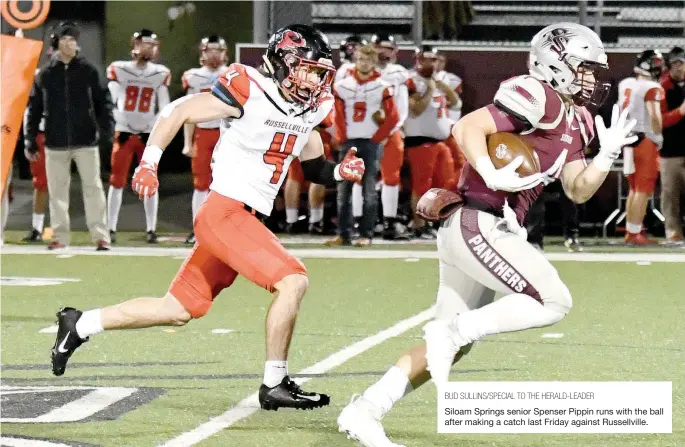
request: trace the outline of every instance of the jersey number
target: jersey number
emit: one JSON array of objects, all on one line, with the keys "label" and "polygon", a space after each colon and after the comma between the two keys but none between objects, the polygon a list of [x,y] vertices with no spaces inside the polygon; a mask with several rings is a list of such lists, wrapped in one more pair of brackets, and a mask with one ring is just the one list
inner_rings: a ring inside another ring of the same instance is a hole
[{"label": "jersey number", "polygon": [[355,102],[353,106],[353,121],[356,122],[361,122],[365,119],[367,107],[365,102],[361,101],[359,102]]},{"label": "jersey number", "polygon": [[[284,161],[293,152],[297,136],[298,135],[287,135],[287,140],[285,133],[279,132],[275,134],[268,150],[263,157],[265,163],[276,167],[270,181],[271,184],[278,184],[279,181],[283,172]],[[283,143],[285,139],[285,146]]]},{"label": "jersey number", "polygon": [[125,95],[124,111],[135,111],[137,105],[137,112],[147,113],[150,109],[152,97],[154,90],[148,86],[141,89],[137,86],[131,85],[126,88]]},{"label": "jersey number", "polygon": [[624,93],[624,100],[621,107],[621,110],[625,110],[628,107],[630,98],[632,91],[632,89],[628,88],[627,88]]}]

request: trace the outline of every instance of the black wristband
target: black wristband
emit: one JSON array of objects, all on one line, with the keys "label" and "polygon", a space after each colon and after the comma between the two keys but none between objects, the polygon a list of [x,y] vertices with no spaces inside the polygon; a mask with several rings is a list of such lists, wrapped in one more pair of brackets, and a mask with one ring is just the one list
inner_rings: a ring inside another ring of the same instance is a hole
[{"label": "black wristband", "polygon": [[326,160],[322,154],[320,157],[304,161],[300,161],[305,179],[314,183],[329,186],[334,186],[338,183],[335,178],[334,171],[337,165],[336,163]]}]

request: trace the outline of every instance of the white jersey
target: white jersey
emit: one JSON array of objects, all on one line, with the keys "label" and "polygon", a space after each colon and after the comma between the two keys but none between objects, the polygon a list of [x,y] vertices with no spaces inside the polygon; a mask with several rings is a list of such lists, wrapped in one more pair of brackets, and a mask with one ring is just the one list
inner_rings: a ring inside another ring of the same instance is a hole
[{"label": "white jersey", "polygon": [[646,102],[651,101],[660,101],[666,96],[663,88],[657,81],[645,79],[637,79],[633,77],[629,77],[620,82],[618,88],[619,91],[618,104],[621,110],[628,109],[628,115],[630,119],[634,119],[638,122],[633,129],[633,133],[642,133],[653,134],[651,123],[647,110]]},{"label": "white jersey", "polygon": [[[204,66],[190,69],[182,74],[182,81],[183,89],[187,91],[187,94],[193,94],[210,91],[212,86],[218,78],[220,76],[227,70],[227,66],[222,66],[214,70],[212,70]],[[207,122],[197,123],[197,128],[211,129],[220,128],[221,119]]]},{"label": "white jersey", "polygon": [[393,86],[395,102],[397,106],[400,120],[393,132],[403,126],[409,114],[408,103],[408,93],[406,83],[409,78],[409,71],[404,67],[398,64],[392,63],[388,63],[384,68],[380,70],[383,80]]},{"label": "white jersey", "polygon": [[[463,87],[462,79],[455,74],[443,70],[435,74],[434,78],[435,80],[444,82],[446,84],[461,98],[462,91]],[[456,122],[461,118],[461,100],[460,103],[455,105],[448,109],[448,116]]]},{"label": "white jersey", "polygon": [[335,76],[334,82],[336,83],[347,77],[351,76],[352,73],[355,67],[355,64],[351,62],[343,62],[337,70]]},{"label": "white jersey", "polygon": [[327,98],[318,109],[312,110],[287,102],[281,97],[279,89],[272,79],[264,76],[252,67],[234,63],[215,83],[211,91],[219,99],[242,110],[241,117],[221,120],[221,137],[214,150],[212,161],[212,182],[210,189],[222,195],[244,203],[266,216],[271,213],[274,200],[287,175],[288,168],[295,157],[300,155],[313,129],[326,118],[333,108],[333,97]]},{"label": "white jersey", "polygon": [[[418,116],[409,116],[404,125],[405,137],[426,137],[442,141],[448,138],[454,121],[449,116],[447,112],[447,99],[444,93],[440,89],[434,88],[432,95],[432,99],[424,111]],[[408,91],[410,95],[416,93],[422,96],[427,90],[427,80],[415,72],[412,71],[407,82]]]},{"label": "white jersey", "polygon": [[[114,115],[116,123],[116,130],[131,133],[150,133],[155,122],[157,112],[168,103],[168,88],[171,77],[170,70],[165,66],[148,61],[143,68],[139,68],[136,61],[115,61],[108,66],[107,77],[110,81],[110,88],[116,107]],[[159,98],[159,107],[156,106]]]},{"label": "white jersey", "polygon": [[382,109],[383,98],[393,96],[393,87],[382,79],[379,72],[375,72],[367,82],[359,83],[354,75],[346,77],[335,84],[336,96],[344,102],[345,126],[345,133],[348,139],[362,138],[369,139],[373,137],[379,127],[372,117],[375,112]]}]

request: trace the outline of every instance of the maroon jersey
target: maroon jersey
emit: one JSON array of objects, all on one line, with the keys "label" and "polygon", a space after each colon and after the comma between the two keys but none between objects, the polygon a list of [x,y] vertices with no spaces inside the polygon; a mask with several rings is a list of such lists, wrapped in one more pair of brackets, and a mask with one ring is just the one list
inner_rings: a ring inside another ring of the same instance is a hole
[{"label": "maroon jersey", "polygon": [[[577,160],[585,160],[584,150],[594,136],[592,117],[586,108],[574,106],[567,108],[559,95],[547,84],[531,76],[526,75],[512,78],[502,83],[494,98],[494,104],[487,106],[494,119],[498,131],[519,133],[534,149],[539,158],[541,169],[543,173],[553,165],[564,149],[568,151],[565,164]],[[502,210],[506,199],[516,213],[518,220],[522,223],[529,208],[539,196],[543,188],[542,184],[531,189],[513,193],[502,191],[494,191],[487,187],[482,178],[468,162],[464,168],[458,188],[465,200],[479,203],[498,213]]]}]

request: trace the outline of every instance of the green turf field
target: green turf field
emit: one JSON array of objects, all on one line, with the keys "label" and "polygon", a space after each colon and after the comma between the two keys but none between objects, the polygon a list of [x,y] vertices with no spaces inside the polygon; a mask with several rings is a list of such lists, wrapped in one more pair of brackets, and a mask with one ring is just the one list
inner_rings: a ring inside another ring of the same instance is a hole
[{"label": "green turf field", "polygon": [[[49,386],[106,387],[113,393],[131,394],[78,422],[46,423],[3,422],[3,436],[47,439],[56,445],[159,446],[227,411],[258,388],[263,370],[263,323],[270,296],[242,279],[220,295],[208,316],[185,327],[99,334],[75,353],[64,377],[56,378],[49,371],[49,353],[55,334],[38,332],[54,324],[54,314],[60,306],[69,305],[84,309],[115,303],[132,297],[162,295],[182,261],[172,257],[104,256],[4,255],[2,259],[2,277],[56,277],[80,280],[42,287],[2,286],[2,418],[31,418],[53,411],[91,392],[91,388],[60,391]],[[437,435],[436,430],[436,391],[431,383],[407,397],[383,422],[393,441],[415,447],[434,446],[685,446],[685,326],[683,317],[685,274],[684,263],[586,262],[555,262],[574,297],[574,310],[555,327],[493,337],[482,342],[454,368],[453,381],[525,380],[603,381],[664,380],[673,382],[673,435]],[[437,261],[428,259],[303,259],[309,270],[311,287],[303,305],[291,351],[290,371],[298,372],[352,344],[432,306],[437,282]],[[312,412],[255,412],[197,445],[204,446],[354,446],[337,431],[336,417],[349,398],[377,380],[405,349],[419,341],[421,324],[384,342],[311,379],[304,387],[331,394],[332,406]],[[565,334],[561,339],[542,338],[548,332]],[[231,330],[216,334],[215,329]]]}]

